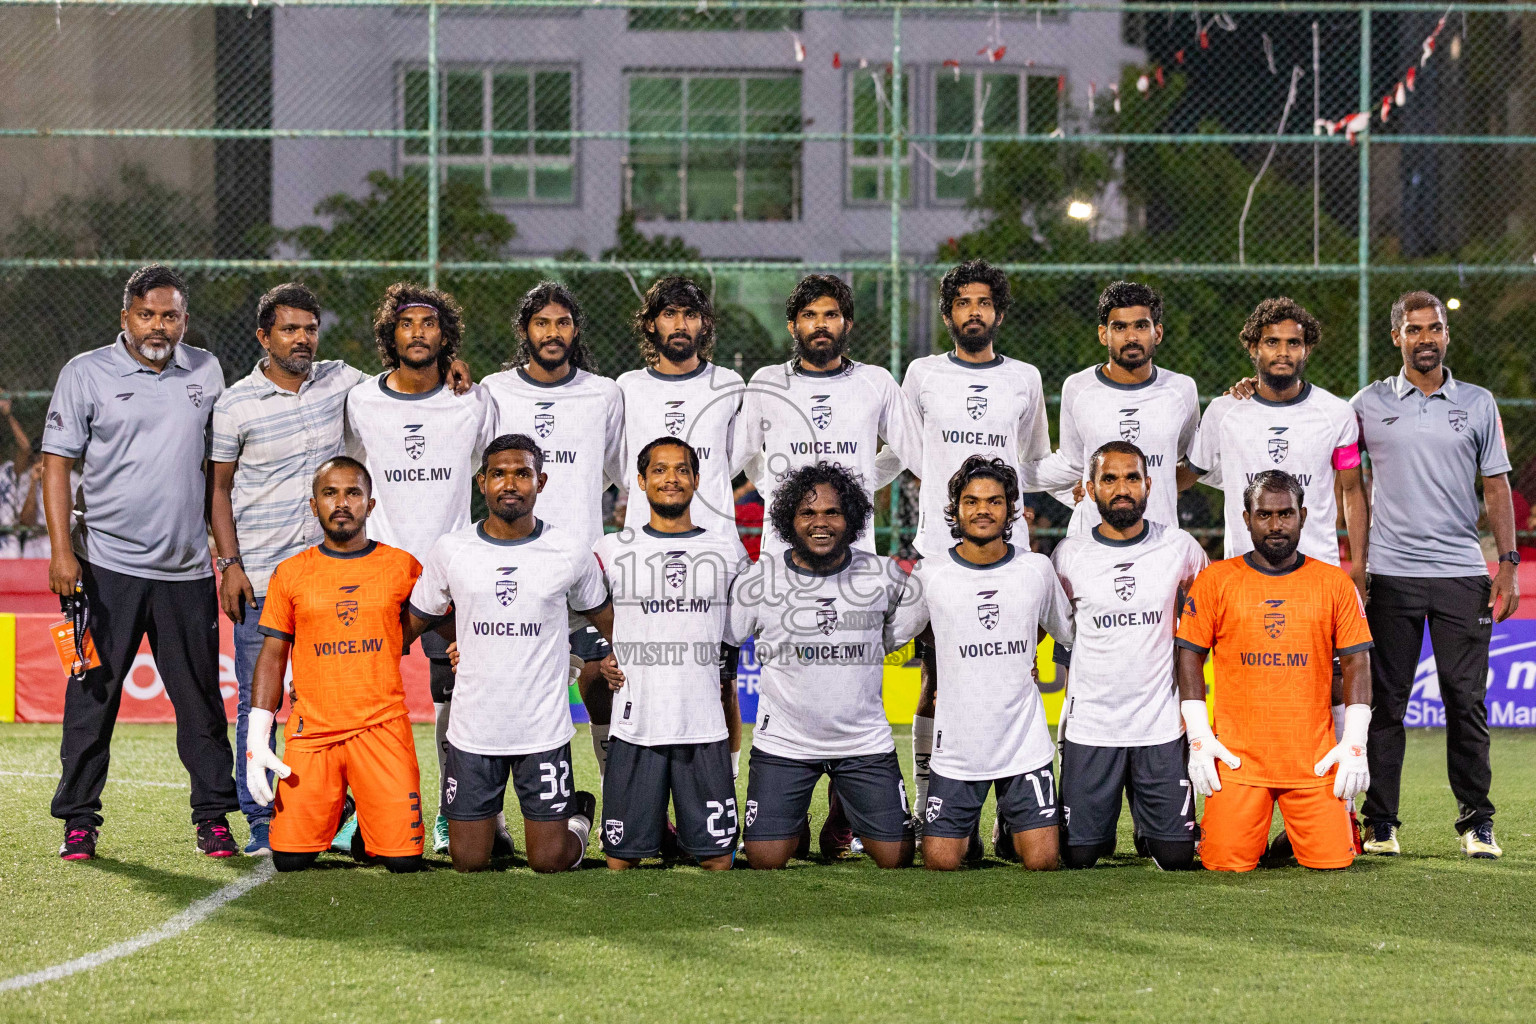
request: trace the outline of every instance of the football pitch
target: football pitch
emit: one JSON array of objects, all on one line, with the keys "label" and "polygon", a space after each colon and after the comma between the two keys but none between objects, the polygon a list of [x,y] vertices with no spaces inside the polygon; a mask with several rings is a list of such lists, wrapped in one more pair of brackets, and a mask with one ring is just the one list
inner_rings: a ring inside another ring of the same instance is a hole
[{"label": "football pitch", "polygon": [[[1405,856],[1393,860],[1366,858],[1346,873],[1316,873],[1294,867],[1234,876],[1160,873],[1147,861],[1121,856],[1088,872],[1030,875],[999,861],[946,877],[919,870],[881,873],[865,860],[833,864],[795,861],[785,872],[709,875],[693,867],[608,873],[594,840],[584,872],[538,878],[522,866],[480,876],[458,876],[439,858],[427,874],[394,877],[333,854],[319,871],[268,877],[264,862],[242,857],[217,862],[194,854],[183,774],[169,726],[118,727],[98,859],[81,865],[56,858],[62,828],[46,812],[58,768],[58,726],[0,725],[0,1021],[603,1021],[1042,1021],[1526,1021],[1536,1001],[1536,733],[1496,730],[1493,751],[1501,862],[1471,862],[1458,854],[1440,732],[1410,732],[1403,798]],[[8,991],[3,981],[75,960],[158,930],[170,937],[104,963],[97,957],[66,977]],[[260,882],[181,932],[188,907],[255,873]],[[580,786],[595,789],[595,762],[585,730],[573,741]],[[436,790],[431,730],[415,729],[425,789]],[[897,749],[909,761],[910,739],[898,728]],[[1130,847],[1128,818],[1121,817],[1121,850]]]}]

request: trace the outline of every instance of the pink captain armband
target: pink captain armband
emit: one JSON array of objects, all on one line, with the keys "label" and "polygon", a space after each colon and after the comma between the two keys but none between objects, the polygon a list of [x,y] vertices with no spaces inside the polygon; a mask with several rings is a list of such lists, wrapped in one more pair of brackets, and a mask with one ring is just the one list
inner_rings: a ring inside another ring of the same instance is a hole
[{"label": "pink captain armband", "polygon": [[1361,465],[1361,457],[1358,442],[1335,448],[1332,455],[1332,466],[1335,471],[1339,471],[1357,468]]}]

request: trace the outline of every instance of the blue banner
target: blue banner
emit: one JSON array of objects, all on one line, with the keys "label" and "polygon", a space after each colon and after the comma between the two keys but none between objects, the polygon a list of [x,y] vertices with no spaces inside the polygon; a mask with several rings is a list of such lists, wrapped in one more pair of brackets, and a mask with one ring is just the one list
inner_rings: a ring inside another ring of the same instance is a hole
[{"label": "blue banner", "polygon": [[[1536,727],[1536,619],[1511,619],[1495,626],[1490,647],[1488,682],[1486,698],[1490,727]],[[1445,715],[1436,665],[1426,629],[1405,722],[1410,727],[1444,727]]]}]

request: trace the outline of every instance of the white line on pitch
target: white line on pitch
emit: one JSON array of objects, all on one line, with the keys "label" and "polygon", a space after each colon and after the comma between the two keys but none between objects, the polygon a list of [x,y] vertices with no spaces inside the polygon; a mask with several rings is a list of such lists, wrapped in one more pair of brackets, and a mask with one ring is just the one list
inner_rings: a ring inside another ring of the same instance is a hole
[{"label": "white line on pitch", "polygon": [[[180,783],[133,779],[113,779],[109,778],[107,782],[112,783],[163,788],[187,789],[186,785]],[[0,776],[57,780],[61,777],[57,774],[41,773],[22,771],[10,771],[0,770]]]},{"label": "white line on pitch", "polygon": [[186,932],[206,919],[223,906],[273,877],[274,870],[270,861],[263,861],[258,867],[229,885],[193,903],[186,909],[155,928],[87,955],[46,968],[0,981],[0,992],[22,989],[65,978],[100,966]]}]

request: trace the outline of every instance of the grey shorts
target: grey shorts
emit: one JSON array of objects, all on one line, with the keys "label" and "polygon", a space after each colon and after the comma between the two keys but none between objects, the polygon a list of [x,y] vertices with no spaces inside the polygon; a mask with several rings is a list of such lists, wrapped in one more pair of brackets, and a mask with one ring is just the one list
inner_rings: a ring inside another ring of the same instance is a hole
[{"label": "grey shorts", "polygon": [[666,827],[669,795],[677,817],[678,844],[682,850],[701,860],[727,855],[734,850],[738,818],[728,739],[705,743],[641,746],[616,737],[610,741],[604,778],[601,832],[605,853],[616,858],[636,860],[659,855]]},{"label": "grey shorts", "polygon": [[924,835],[940,838],[968,838],[979,824],[982,808],[990,789],[995,789],[997,796],[996,811],[1005,831],[1015,834],[1059,824],[1052,767],[1049,763],[1037,770],[1001,779],[972,781],[950,779],[934,771],[930,772],[927,804],[922,810],[924,817]]},{"label": "grey shorts", "polygon": [[447,772],[443,787],[442,813],[451,820],[472,821],[493,818],[503,810],[505,793],[510,779],[515,790],[524,819],[535,821],[563,821],[573,816],[575,787],[572,773],[570,744],[548,751],[523,755],[484,755],[460,750],[448,743]]},{"label": "grey shorts", "polygon": [[903,777],[895,751],[882,754],[813,760],[789,759],[753,749],[750,755],[744,838],[748,841],[771,841],[798,838],[806,822],[813,791],[822,776],[829,775],[855,835],[864,840],[896,842],[913,837]]},{"label": "grey shorts", "polygon": [[1161,744],[1131,747],[1099,747],[1065,741],[1061,761],[1063,819],[1067,846],[1098,845],[1115,841],[1123,794],[1129,799],[1137,833],[1146,838],[1178,842],[1192,841],[1194,834],[1194,792],[1187,774],[1187,749],[1184,737]]}]

